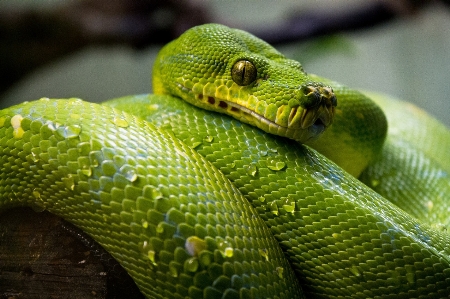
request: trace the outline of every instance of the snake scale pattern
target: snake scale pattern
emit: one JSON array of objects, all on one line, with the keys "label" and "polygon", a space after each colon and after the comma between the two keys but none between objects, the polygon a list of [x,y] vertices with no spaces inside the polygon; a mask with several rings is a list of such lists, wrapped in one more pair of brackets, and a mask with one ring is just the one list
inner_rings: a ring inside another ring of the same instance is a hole
[{"label": "snake scale pattern", "polygon": [[306,74],[299,63],[288,59],[264,42],[245,32],[212,23],[191,29],[161,50],[154,67],[154,95],[138,95],[112,100],[99,105],[76,99],[43,99],[0,110],[0,208],[4,214],[11,207],[30,206],[38,210],[47,210],[78,226],[111,253],[129,273],[145,296],[153,298],[447,298],[450,294],[450,240],[447,230],[449,223],[449,131],[421,110],[407,103],[370,93],[377,105],[362,93],[317,76]]}]

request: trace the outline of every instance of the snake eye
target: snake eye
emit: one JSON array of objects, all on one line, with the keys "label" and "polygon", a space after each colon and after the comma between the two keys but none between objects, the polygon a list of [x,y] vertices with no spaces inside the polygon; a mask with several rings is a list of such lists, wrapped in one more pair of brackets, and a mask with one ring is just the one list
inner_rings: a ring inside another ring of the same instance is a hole
[{"label": "snake eye", "polygon": [[240,60],[234,64],[231,73],[232,78],[234,82],[241,86],[245,86],[250,84],[251,83],[256,80],[257,75],[257,71],[255,66],[252,62],[245,60]]}]

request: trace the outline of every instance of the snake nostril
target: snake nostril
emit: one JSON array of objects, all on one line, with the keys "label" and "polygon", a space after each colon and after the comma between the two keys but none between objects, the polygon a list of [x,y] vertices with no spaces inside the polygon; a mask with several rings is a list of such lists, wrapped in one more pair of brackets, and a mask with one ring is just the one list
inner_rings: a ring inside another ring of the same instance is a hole
[{"label": "snake nostril", "polygon": [[324,105],[329,108],[329,107],[333,107],[337,106],[337,101],[336,97],[332,88],[328,86],[325,86],[320,88],[320,92]]},{"label": "snake nostril", "polygon": [[321,95],[319,91],[315,86],[309,84],[301,87],[301,90],[304,96],[304,101],[302,104],[303,108],[310,109],[320,105],[321,101]]},{"label": "snake nostril", "polygon": [[316,88],[310,85],[306,85],[302,87],[302,90],[304,94],[308,96],[310,94],[315,92],[316,90]]}]

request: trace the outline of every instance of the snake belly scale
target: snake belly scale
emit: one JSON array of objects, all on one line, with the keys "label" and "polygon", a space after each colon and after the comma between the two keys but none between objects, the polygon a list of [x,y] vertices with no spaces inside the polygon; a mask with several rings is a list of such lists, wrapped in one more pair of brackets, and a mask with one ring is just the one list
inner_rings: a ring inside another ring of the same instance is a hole
[{"label": "snake belly scale", "polygon": [[[156,75],[155,92],[173,93],[164,84],[173,84],[180,94],[130,96],[98,105],[75,99],[63,100],[44,99],[19,105],[0,111],[0,205],[3,212],[14,206],[32,206],[39,210],[47,210],[73,223],[90,235],[120,262],[148,298],[301,298],[305,296],[319,298],[446,298],[450,293],[450,240],[444,225],[434,226],[407,213],[359,181],[315,150],[283,137],[265,133],[286,134],[299,141],[319,141],[316,136],[339,126],[340,105],[346,99],[340,85],[306,75],[298,63],[287,60],[270,46],[250,35],[219,25],[208,24],[188,31],[183,36],[200,40],[201,47],[196,47],[201,55],[185,54],[183,60],[174,52],[163,50],[160,63],[186,61],[187,77],[183,77],[172,68]],[[239,43],[239,50],[260,51],[264,57],[246,53],[246,59],[240,60],[235,73],[231,71],[237,61],[222,61],[216,54],[219,48],[201,36],[203,31],[228,41],[230,36]],[[278,103],[261,104],[263,90],[280,88],[276,83],[283,76],[284,63],[302,79],[289,92],[292,96],[279,98]],[[227,78],[220,78],[220,85],[207,80],[225,64]],[[273,60],[281,72],[258,71],[267,61]],[[202,100],[201,107],[231,114],[235,118],[191,106],[193,99]],[[206,67],[197,60],[201,56],[209,57],[208,51],[215,57]],[[232,100],[249,98],[250,106]],[[259,88],[261,94],[255,95],[246,86]],[[370,140],[384,139],[383,131]],[[201,79],[191,76],[194,68]],[[304,130],[295,134],[291,128]],[[181,93],[193,96],[186,100]],[[258,66],[255,71],[249,63]]]}]

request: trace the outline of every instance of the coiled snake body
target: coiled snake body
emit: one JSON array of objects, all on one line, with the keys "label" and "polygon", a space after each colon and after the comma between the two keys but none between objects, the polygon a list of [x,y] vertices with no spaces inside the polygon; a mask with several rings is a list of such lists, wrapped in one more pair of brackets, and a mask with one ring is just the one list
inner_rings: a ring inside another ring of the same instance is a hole
[{"label": "coiled snake body", "polygon": [[[0,110],[0,204],[2,210],[15,206],[32,206],[49,211],[82,228],[115,257],[131,275],[142,292],[149,298],[256,298],[345,297],[439,298],[450,296],[450,239],[447,232],[448,212],[449,164],[446,160],[450,136],[446,128],[410,104],[373,96],[387,114],[390,130],[385,143],[386,119],[380,109],[362,94],[325,79],[304,73],[299,63],[287,59],[269,45],[247,33],[220,25],[208,24],[191,29],[161,50],[154,67],[154,91],[171,95],[139,95],[113,100],[100,105],[75,99],[63,100],[44,99]],[[309,144],[323,152],[349,172],[343,170],[317,151],[295,141]],[[231,115],[235,118],[194,107],[190,104]],[[360,178],[365,185],[348,173]]]}]

